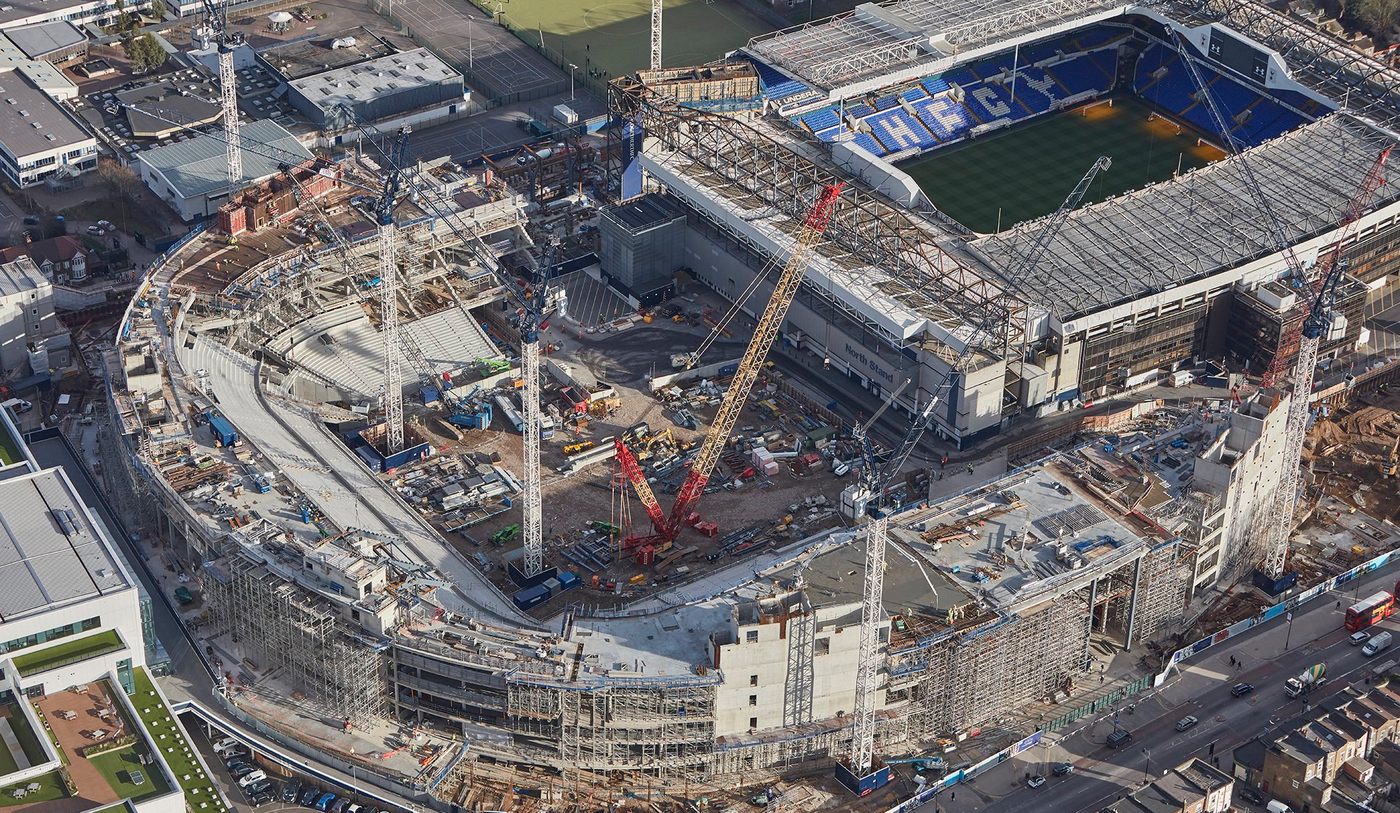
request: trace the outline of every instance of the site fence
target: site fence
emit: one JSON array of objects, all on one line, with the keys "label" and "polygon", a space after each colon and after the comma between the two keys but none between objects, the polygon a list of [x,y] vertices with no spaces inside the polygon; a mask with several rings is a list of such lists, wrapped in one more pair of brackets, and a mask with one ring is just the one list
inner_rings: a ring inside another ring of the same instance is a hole
[{"label": "site fence", "polygon": [[1397,551],[1388,551],[1263,610],[1254,616],[1244,619],[1181,648],[1172,653],[1161,673],[1146,676],[1052,721],[1043,729],[964,770],[956,771],[928,784],[910,798],[888,809],[887,813],[908,813],[931,801],[938,793],[971,778],[1035,745],[1044,734],[1110,706],[1114,703],[1148,688],[1160,686],[1174,669],[1187,660],[1269,621],[1286,615],[1335,589],[1353,583],[1365,575],[1386,565],[1396,558]]}]

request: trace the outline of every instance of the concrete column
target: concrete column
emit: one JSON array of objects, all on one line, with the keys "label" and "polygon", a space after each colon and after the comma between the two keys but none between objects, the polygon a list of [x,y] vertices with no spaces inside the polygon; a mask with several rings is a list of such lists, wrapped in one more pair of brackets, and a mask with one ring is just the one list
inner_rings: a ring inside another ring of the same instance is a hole
[{"label": "concrete column", "polygon": [[1082,663],[1087,664],[1089,660],[1096,613],[1095,606],[1097,596],[1098,580],[1096,577],[1089,585],[1089,602],[1088,606],[1089,614],[1089,633],[1085,640],[1084,652]]},{"label": "concrete column", "polygon": [[1130,602],[1128,620],[1124,643],[1124,651],[1131,651],[1131,646],[1135,630],[1135,623],[1140,597],[1139,591],[1143,564],[1145,556],[1137,558],[1134,570],[1133,587]]}]

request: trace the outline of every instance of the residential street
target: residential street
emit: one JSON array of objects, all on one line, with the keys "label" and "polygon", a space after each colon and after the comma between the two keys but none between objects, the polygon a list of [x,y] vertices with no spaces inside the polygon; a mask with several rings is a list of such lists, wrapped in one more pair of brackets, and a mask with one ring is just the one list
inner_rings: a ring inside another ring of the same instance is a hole
[{"label": "residential street", "polygon": [[[1370,667],[1396,656],[1396,649],[1370,660],[1348,643],[1342,615],[1359,590],[1354,587],[1308,603],[1289,623],[1280,619],[1255,628],[1232,642],[1213,647],[1187,663],[1161,687],[1137,698],[1136,709],[1119,708],[1117,725],[1132,732],[1134,739],[1116,751],[1104,745],[1114,726],[1114,713],[1076,724],[1082,726],[1051,735],[1049,741],[943,793],[920,809],[927,813],[1002,812],[1073,813],[1096,810],[1143,783],[1149,769],[1155,776],[1193,756],[1217,760],[1220,769],[1232,770],[1230,752],[1236,746],[1303,711],[1305,702],[1315,703],[1355,682],[1362,685]],[[1293,699],[1284,695],[1283,680],[1320,661],[1327,664],[1327,681],[1311,696]],[[1394,563],[1361,579],[1360,596],[1393,588],[1400,568]],[[1229,689],[1239,681],[1255,684],[1255,692],[1240,698],[1233,697]],[[1065,760],[1076,766],[1069,777],[1053,777],[1050,767]],[[1175,730],[1176,722],[1189,714],[1200,722],[1184,733]],[[1049,780],[1037,790],[1026,786],[1027,775],[1042,774]],[[1394,618],[1373,629],[1400,629]],[[1243,809],[1254,810],[1236,795],[1235,804]],[[1243,662],[1241,667],[1230,667],[1231,656]]]}]

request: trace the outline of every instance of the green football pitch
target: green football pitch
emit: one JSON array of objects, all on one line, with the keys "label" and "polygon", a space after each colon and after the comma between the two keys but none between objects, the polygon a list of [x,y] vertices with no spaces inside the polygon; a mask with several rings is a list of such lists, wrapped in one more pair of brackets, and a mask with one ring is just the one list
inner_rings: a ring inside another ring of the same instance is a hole
[{"label": "green football pitch", "polygon": [[[503,20],[519,36],[537,45],[542,38],[544,45],[578,66],[580,77],[589,69],[605,70],[613,77],[648,67],[650,47],[650,0],[471,0],[490,14],[499,10]],[[773,28],[732,0],[665,0],[663,18],[663,62],[667,67],[695,65],[709,62],[746,43],[750,38]]]},{"label": "green football pitch", "polygon": [[939,209],[976,232],[989,233],[1056,211],[1099,155],[1111,157],[1111,168],[1097,175],[1083,202],[1096,202],[1220,159],[1224,155],[1216,147],[1199,142],[1200,134],[1159,116],[1137,98],[1120,96],[979,138],[901,165]]}]

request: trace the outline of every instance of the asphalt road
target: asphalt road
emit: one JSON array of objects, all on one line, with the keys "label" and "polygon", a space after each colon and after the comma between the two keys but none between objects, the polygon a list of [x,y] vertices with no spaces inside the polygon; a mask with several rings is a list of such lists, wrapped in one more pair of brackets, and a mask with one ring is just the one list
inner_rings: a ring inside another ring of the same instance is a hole
[{"label": "asphalt road", "polygon": [[[1358,646],[1349,645],[1341,616],[1357,591],[1351,588],[1330,598],[1319,598],[1294,615],[1293,622],[1276,621],[1202,653],[1157,689],[1137,701],[1134,711],[1118,709],[1117,724],[1133,733],[1132,741],[1115,751],[1104,744],[1114,727],[1113,713],[1089,722],[990,770],[968,783],[946,790],[920,809],[927,813],[975,811],[1002,813],[1073,813],[1096,810],[1143,784],[1150,771],[1154,776],[1191,758],[1216,759],[1221,770],[1232,770],[1231,750],[1254,736],[1270,730],[1305,710],[1305,703],[1316,704],[1355,683],[1363,687],[1367,668],[1400,653],[1396,647],[1372,660],[1363,656]],[[1284,695],[1283,681],[1317,662],[1327,663],[1327,681],[1310,695],[1294,699]],[[1400,567],[1391,565],[1362,580],[1361,596],[1393,587]],[[1075,764],[1074,773],[1065,777],[1052,777],[1050,767],[1063,760]],[[1240,698],[1233,697],[1229,689],[1239,681],[1255,684],[1255,692]],[[1176,722],[1189,714],[1200,722],[1185,732],[1175,731]],[[1026,786],[1027,775],[1043,774],[1049,781],[1037,790]],[[1400,630],[1394,619],[1378,625],[1379,629]],[[1242,661],[1243,667],[1230,667],[1231,656]],[[1256,809],[1244,804],[1236,793],[1236,805],[1247,810]]]}]

